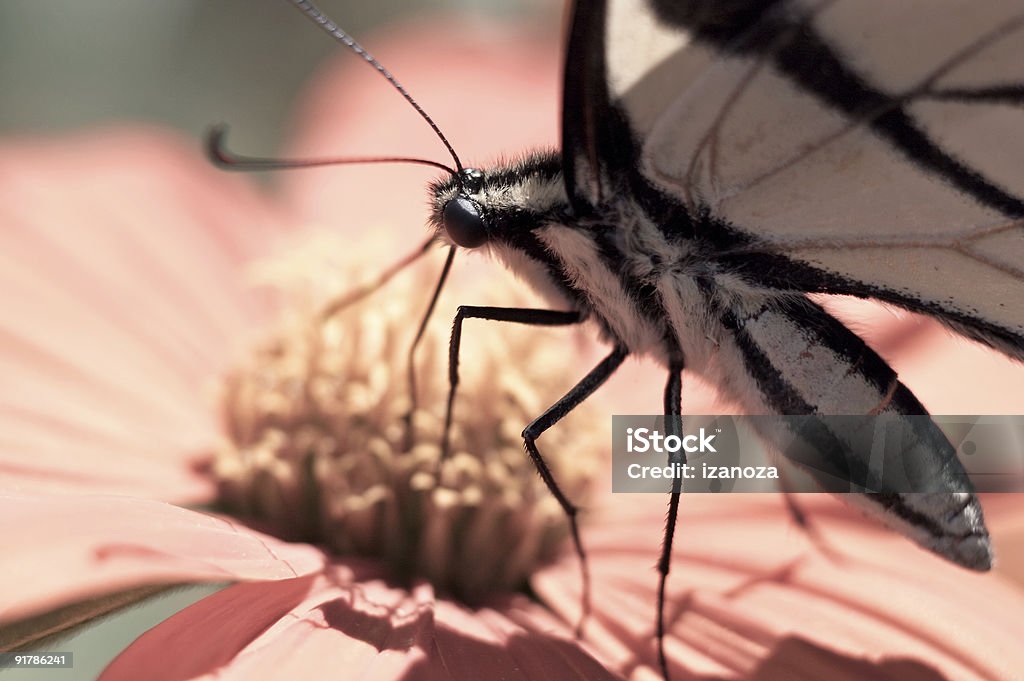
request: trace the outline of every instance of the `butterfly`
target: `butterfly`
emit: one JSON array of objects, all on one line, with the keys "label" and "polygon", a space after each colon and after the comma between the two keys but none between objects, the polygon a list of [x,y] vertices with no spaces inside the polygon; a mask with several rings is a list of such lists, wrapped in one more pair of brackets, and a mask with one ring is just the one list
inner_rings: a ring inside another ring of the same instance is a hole
[{"label": "butterfly", "polygon": [[[522,432],[527,452],[567,514],[582,558],[574,504],[562,494],[539,449],[538,438],[603,384],[629,356],[650,356],[665,367],[664,414],[680,416],[683,369],[701,375],[749,413],[818,416],[846,414],[926,415],[924,407],[888,364],[859,337],[809,296],[815,293],[869,298],[935,318],[955,333],[1024,360],[1024,10],[1016,1],[918,0],[578,0],[571,7],[564,79],[561,152],[537,152],[505,166],[467,169],[438,128],[378,62],[306,0],[291,0],[320,26],[363,56],[402,92],[446,144],[456,168],[416,159],[448,170],[431,188],[431,239],[451,246],[436,298],[457,249],[487,252],[528,282],[550,305],[549,309],[461,306],[453,323],[447,424],[451,425],[463,321],[469,318],[545,326],[591,323],[611,349],[605,358]],[[971,569],[989,570],[993,555],[979,502],[949,440],[931,420],[917,420],[902,457],[927,495],[891,489],[846,498],[936,554]],[[658,638],[663,638],[664,589],[680,498],[678,480],[671,496],[659,571]],[[808,435],[823,459],[868,460],[823,423]],[[213,155],[228,165],[233,161],[215,142]]]}]

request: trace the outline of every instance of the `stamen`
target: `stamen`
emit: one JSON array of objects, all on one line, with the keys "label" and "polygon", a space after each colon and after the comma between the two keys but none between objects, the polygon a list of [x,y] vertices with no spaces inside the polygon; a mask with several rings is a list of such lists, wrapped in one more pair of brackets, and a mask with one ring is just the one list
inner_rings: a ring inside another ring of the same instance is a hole
[{"label": "stamen", "polygon": [[[405,355],[424,284],[413,280],[367,302],[359,301],[327,318],[317,313],[335,292],[318,291],[315,299],[292,305],[290,318],[239,367],[224,379],[223,406],[227,440],[214,463],[223,505],[260,523],[261,528],[290,539],[316,542],[339,554],[372,557],[385,561],[397,578],[425,577],[441,591],[475,604],[488,595],[522,589],[531,573],[566,549],[567,522],[522,451],[521,429],[572,379],[556,338],[546,343],[543,332],[513,333],[496,325],[474,325],[462,363],[464,379],[452,434],[452,456],[437,468],[446,384],[445,319],[430,327],[424,339],[420,369],[420,405],[414,412],[416,442],[407,443],[402,419],[410,405],[405,381]],[[591,453],[599,450],[597,412],[582,409],[544,436],[561,487],[578,503],[585,503],[587,488],[604,461]],[[310,287],[325,280],[309,256],[326,252],[322,244],[299,252],[291,266]],[[506,291],[501,301],[524,303]]]}]

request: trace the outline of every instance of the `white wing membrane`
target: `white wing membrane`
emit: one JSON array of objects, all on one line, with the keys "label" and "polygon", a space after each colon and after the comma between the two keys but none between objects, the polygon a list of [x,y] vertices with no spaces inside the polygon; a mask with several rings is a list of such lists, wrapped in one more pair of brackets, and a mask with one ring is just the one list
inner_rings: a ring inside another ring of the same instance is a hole
[{"label": "white wing membrane", "polygon": [[689,33],[665,24],[647,10],[642,0],[611,0],[608,4],[608,15],[605,35],[608,86],[612,98],[627,96],[631,128],[644,137],[676,97],[699,78],[715,60],[715,50],[692,42]]},{"label": "white wing membrane", "polygon": [[[608,28],[609,94],[627,114],[631,130],[642,143],[643,174],[692,208],[708,208],[712,216],[754,236],[769,249],[873,289],[893,292],[925,309],[976,319],[1024,338],[1024,8],[1018,0],[979,3],[966,0],[834,0],[788,4],[792,29],[753,45],[726,46],[707,69],[710,51],[681,27],[658,26],[657,43],[661,58],[648,77],[640,77],[629,46],[644,42],[634,31],[627,40]],[[613,0],[609,14],[628,12],[653,14],[646,0]],[[799,59],[815,60],[818,53],[834,57],[840,69],[824,58],[801,74]],[[674,86],[667,85],[672,72],[680,75]]]},{"label": "white wing membrane", "polygon": [[[943,148],[966,165],[977,170],[996,185],[1019,197],[1024,195],[1024,113],[1024,99],[1015,104],[1002,103],[960,102],[953,100],[939,101],[926,99],[911,104],[907,109],[909,115],[921,125],[922,129],[941,141]],[[1015,37],[1019,41],[1018,56],[1021,71],[1016,78],[1024,85],[1024,28]]]},{"label": "white wing membrane", "polygon": [[987,0],[983,3],[952,0],[841,0],[828,2],[802,2],[815,12],[813,26],[824,40],[838,47],[852,69],[867,76],[876,87],[892,93],[906,92],[937,76],[941,82],[962,87],[973,87],[993,81],[1020,79],[1020,34],[1016,32],[1022,5],[1018,0]]}]

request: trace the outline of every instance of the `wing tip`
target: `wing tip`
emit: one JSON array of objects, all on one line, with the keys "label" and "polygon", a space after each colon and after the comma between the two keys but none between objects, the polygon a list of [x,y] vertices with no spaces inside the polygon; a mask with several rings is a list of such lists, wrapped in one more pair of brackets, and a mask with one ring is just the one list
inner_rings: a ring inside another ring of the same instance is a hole
[{"label": "wing tip", "polygon": [[951,545],[949,553],[944,551],[944,555],[957,564],[972,571],[985,572],[992,570],[994,562],[994,555],[989,535],[982,529],[982,534],[974,534],[961,538]]}]

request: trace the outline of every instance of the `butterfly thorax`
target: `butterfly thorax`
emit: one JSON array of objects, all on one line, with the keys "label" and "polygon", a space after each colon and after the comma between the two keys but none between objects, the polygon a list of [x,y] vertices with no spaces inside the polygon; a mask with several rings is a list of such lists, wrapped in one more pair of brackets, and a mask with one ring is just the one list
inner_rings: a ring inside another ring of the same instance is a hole
[{"label": "butterfly thorax", "polygon": [[[488,252],[531,285],[553,308],[580,310],[596,321],[608,341],[626,346],[634,354],[652,356],[662,361],[684,354],[704,358],[714,346],[702,321],[710,316],[705,299],[700,292],[700,281],[716,275],[700,244],[692,238],[666,236],[627,192],[613,193],[601,208],[584,217],[574,214],[565,191],[560,156],[550,151],[482,171],[472,189],[452,178],[432,186],[432,222],[441,239],[458,242],[453,236],[464,237],[453,224],[450,205],[453,201],[467,202],[468,210],[478,213],[484,233],[472,249]],[[679,329],[686,328],[685,337],[680,337]]]}]

